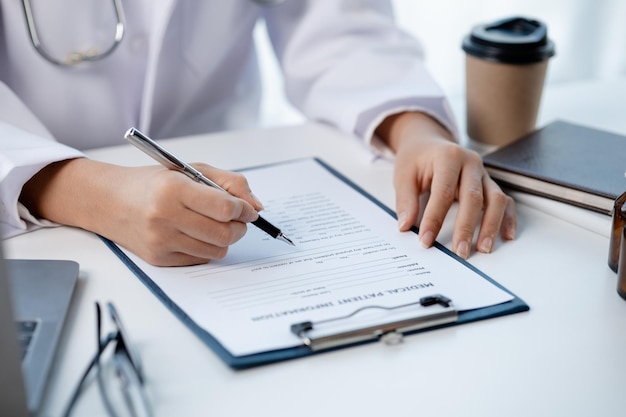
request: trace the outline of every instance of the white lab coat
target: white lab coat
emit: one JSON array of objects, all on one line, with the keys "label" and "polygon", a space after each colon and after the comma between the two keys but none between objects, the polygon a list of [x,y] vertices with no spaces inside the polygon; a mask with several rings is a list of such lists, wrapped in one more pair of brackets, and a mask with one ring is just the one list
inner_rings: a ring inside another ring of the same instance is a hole
[{"label": "white lab coat", "polygon": [[[73,68],[56,67],[42,58],[30,43],[21,2],[13,0],[1,0],[1,28],[4,41],[0,45],[0,217],[3,238],[40,224],[17,202],[22,185],[42,167],[54,161],[81,156],[79,150],[123,143],[123,133],[133,125],[156,138],[170,137],[251,126],[256,120],[261,91],[252,34],[257,19],[265,18],[271,41],[284,74],[286,93],[293,105],[309,118],[328,123],[370,141],[377,124],[386,116],[398,111],[412,109],[427,111],[454,131],[453,117],[439,88],[424,67],[419,42],[394,27],[390,3],[381,0],[288,0],[280,6],[262,7],[249,0],[123,0],[126,21],[124,38],[114,52],[103,60]],[[112,3],[107,0],[59,0],[52,2],[33,1],[33,11],[41,42],[52,55],[61,59],[67,51],[96,45],[103,49],[112,43],[115,23]]]}]

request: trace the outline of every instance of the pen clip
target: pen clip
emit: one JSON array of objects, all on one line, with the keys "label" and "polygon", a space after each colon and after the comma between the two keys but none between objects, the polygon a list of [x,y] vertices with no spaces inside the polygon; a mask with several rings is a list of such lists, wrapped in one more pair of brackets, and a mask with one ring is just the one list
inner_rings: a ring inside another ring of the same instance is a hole
[{"label": "pen clip", "polygon": [[160,146],[160,145],[137,129],[133,127],[125,133],[125,138],[130,142],[149,156],[170,169],[178,170],[183,172],[187,171],[187,165],[169,151]]},{"label": "pen clip", "polygon": [[149,156],[169,169],[179,171],[196,181],[204,183],[222,191],[227,191],[218,184],[206,177],[200,172],[188,164],[184,162],[166,149],[134,127],[128,130],[125,135],[126,139]]}]

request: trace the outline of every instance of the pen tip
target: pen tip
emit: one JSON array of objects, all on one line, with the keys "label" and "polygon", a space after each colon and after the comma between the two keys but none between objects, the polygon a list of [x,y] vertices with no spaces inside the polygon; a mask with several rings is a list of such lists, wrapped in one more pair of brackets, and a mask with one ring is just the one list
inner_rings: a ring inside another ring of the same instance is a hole
[{"label": "pen tip", "polygon": [[286,243],[292,246],[296,246],[295,245],[292,240],[287,237],[287,236],[282,233],[280,233],[277,237],[277,239],[281,240]]}]

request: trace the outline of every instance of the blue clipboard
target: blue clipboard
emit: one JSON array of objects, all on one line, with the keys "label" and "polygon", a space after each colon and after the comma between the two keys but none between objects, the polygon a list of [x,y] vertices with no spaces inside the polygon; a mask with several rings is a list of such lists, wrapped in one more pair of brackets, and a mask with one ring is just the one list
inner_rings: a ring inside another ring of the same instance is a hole
[{"label": "blue clipboard", "polygon": [[[315,340],[308,338],[306,333],[315,324],[310,322],[296,323],[292,326],[292,332],[302,339],[302,345],[289,348],[268,351],[242,356],[235,356],[230,352],[211,334],[201,327],[178,305],[140,268],[112,241],[100,236],[102,240],[120,259],[177,317],[228,365],[235,369],[243,369],[307,356],[386,339],[390,335],[407,335],[526,311],[531,308],[521,299],[481,271],[452,252],[436,241],[434,247],[476,273],[497,287],[510,294],[514,298],[507,302],[474,310],[456,311],[452,300],[448,300],[445,295],[437,294],[414,301],[420,312],[412,322],[389,323],[385,326],[380,326],[353,333],[340,335],[340,343],[335,337],[329,344],[325,339],[318,345]],[[312,158],[319,164],[339,179],[360,193],[390,215],[396,218],[396,213],[319,158]],[[434,312],[429,314],[428,309],[434,304],[440,307]],[[411,229],[417,234],[417,228]],[[261,166],[247,169],[260,168]],[[277,165],[271,164],[263,166]]]}]

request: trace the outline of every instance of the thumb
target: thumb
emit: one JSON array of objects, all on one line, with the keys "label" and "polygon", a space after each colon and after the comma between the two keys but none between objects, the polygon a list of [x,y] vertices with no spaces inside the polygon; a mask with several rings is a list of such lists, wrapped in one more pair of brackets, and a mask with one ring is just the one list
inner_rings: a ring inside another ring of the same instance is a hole
[{"label": "thumb", "polygon": [[256,221],[259,217],[259,215],[255,207],[254,207],[248,202],[242,199],[237,198],[240,204],[240,209],[239,214],[235,216],[233,220],[238,221],[245,223]]}]

